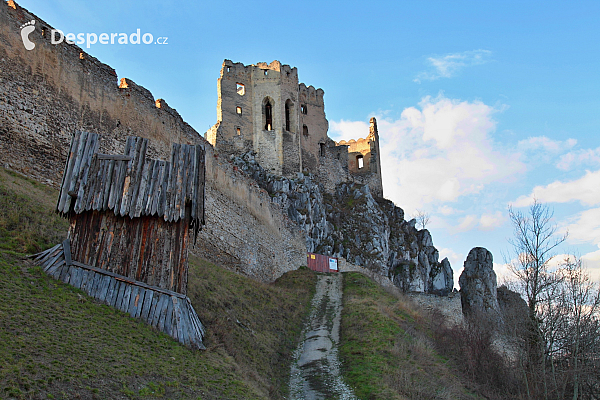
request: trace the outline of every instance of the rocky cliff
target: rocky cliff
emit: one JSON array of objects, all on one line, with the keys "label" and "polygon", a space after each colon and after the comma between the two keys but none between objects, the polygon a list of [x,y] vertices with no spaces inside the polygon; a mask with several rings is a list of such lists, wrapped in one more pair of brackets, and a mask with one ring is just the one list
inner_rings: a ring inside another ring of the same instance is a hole
[{"label": "rocky cliff", "polygon": [[337,185],[333,193],[326,192],[311,174],[298,174],[292,179],[270,174],[259,165],[251,151],[240,156],[230,156],[233,165],[252,178],[269,193],[273,202],[279,204],[288,215],[305,232],[307,251],[343,258],[354,264],[362,266],[390,279],[404,291],[443,294],[451,292],[453,288],[453,274],[450,264],[446,258],[441,261],[428,230],[415,228],[415,220],[405,221],[403,210],[387,199],[373,197],[368,185],[345,183]]}]

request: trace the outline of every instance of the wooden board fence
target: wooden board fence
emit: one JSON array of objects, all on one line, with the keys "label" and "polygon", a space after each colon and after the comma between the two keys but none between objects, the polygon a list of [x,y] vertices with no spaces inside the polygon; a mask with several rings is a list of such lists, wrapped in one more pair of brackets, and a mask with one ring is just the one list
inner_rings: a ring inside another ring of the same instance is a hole
[{"label": "wooden board fence", "polygon": [[205,349],[202,341],[205,333],[205,329],[187,296],[176,292],[147,284],[107,270],[91,266],[72,260],[69,239],[64,242],[34,256],[34,261],[43,267],[44,271],[49,275],[55,278],[82,290],[95,299],[127,313],[132,317],[142,319],[152,326],[169,335],[182,344],[197,349]]}]

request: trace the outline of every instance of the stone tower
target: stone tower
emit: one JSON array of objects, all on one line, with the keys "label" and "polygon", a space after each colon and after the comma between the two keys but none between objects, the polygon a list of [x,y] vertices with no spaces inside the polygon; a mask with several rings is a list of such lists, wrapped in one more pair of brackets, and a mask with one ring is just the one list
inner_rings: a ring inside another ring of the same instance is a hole
[{"label": "stone tower", "polygon": [[375,118],[371,118],[368,138],[336,143],[327,136],[328,124],[324,111],[323,90],[299,83],[297,68],[282,64],[278,61],[248,65],[225,60],[222,65],[218,82],[217,123],[204,135],[219,153],[239,155],[253,150],[261,166],[274,174],[282,176],[293,176],[299,172],[309,172],[315,175],[328,191],[333,191],[336,185],[342,182],[352,181],[369,185],[374,195],[383,197],[379,151],[379,136]]}]

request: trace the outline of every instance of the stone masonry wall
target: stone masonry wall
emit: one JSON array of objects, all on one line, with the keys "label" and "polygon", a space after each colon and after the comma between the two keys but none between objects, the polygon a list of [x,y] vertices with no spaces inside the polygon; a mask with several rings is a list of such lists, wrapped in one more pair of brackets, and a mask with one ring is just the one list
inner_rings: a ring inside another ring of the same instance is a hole
[{"label": "stone masonry wall", "polygon": [[[172,143],[205,144],[206,153],[206,226],[199,236],[194,252],[214,261],[223,260],[223,264],[262,281],[272,281],[285,272],[305,264],[306,250],[304,236],[299,230],[281,211],[279,205],[271,204],[269,195],[258,187],[254,181],[241,175],[232,165],[218,157],[213,148],[162,99],[155,100],[149,91],[128,79],[118,80],[115,70],[86,53],[79,46],[67,44],[50,45],[49,33],[42,37],[42,26],[49,32],[51,27],[42,20],[13,2],[1,2],[0,8],[0,163],[37,180],[56,187],[60,184],[72,134],[79,129],[102,134],[102,152],[118,154],[122,152],[126,137],[132,135],[150,138],[148,153],[151,158],[164,159],[170,155]],[[29,37],[37,46],[31,52],[25,49],[21,40],[20,26],[34,19],[36,29]]]}]

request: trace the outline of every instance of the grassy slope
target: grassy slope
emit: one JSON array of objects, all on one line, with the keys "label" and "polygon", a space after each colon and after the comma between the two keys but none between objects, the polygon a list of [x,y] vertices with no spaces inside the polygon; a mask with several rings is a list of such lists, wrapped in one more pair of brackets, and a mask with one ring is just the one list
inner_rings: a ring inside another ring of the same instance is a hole
[{"label": "grassy slope", "polygon": [[380,399],[384,400],[403,399],[475,399],[451,369],[446,359],[438,355],[434,348],[427,325],[414,305],[399,296],[387,292],[368,277],[358,273],[345,273],[344,278],[344,304],[342,319],[340,354],[348,383],[355,388],[355,393],[363,400]]},{"label": "grassy slope", "polygon": [[80,291],[46,276],[40,268],[23,259],[21,255],[49,247],[66,235],[67,223],[53,213],[57,192],[0,168],[0,398],[78,398],[85,399],[162,397],[166,398],[239,399],[281,398],[285,391],[291,356],[314,287],[315,275],[306,269],[288,273],[271,285],[260,284],[198,259],[190,259],[189,295],[200,317],[208,327],[207,351],[191,351],[159,332],[121,312],[96,302]]}]

